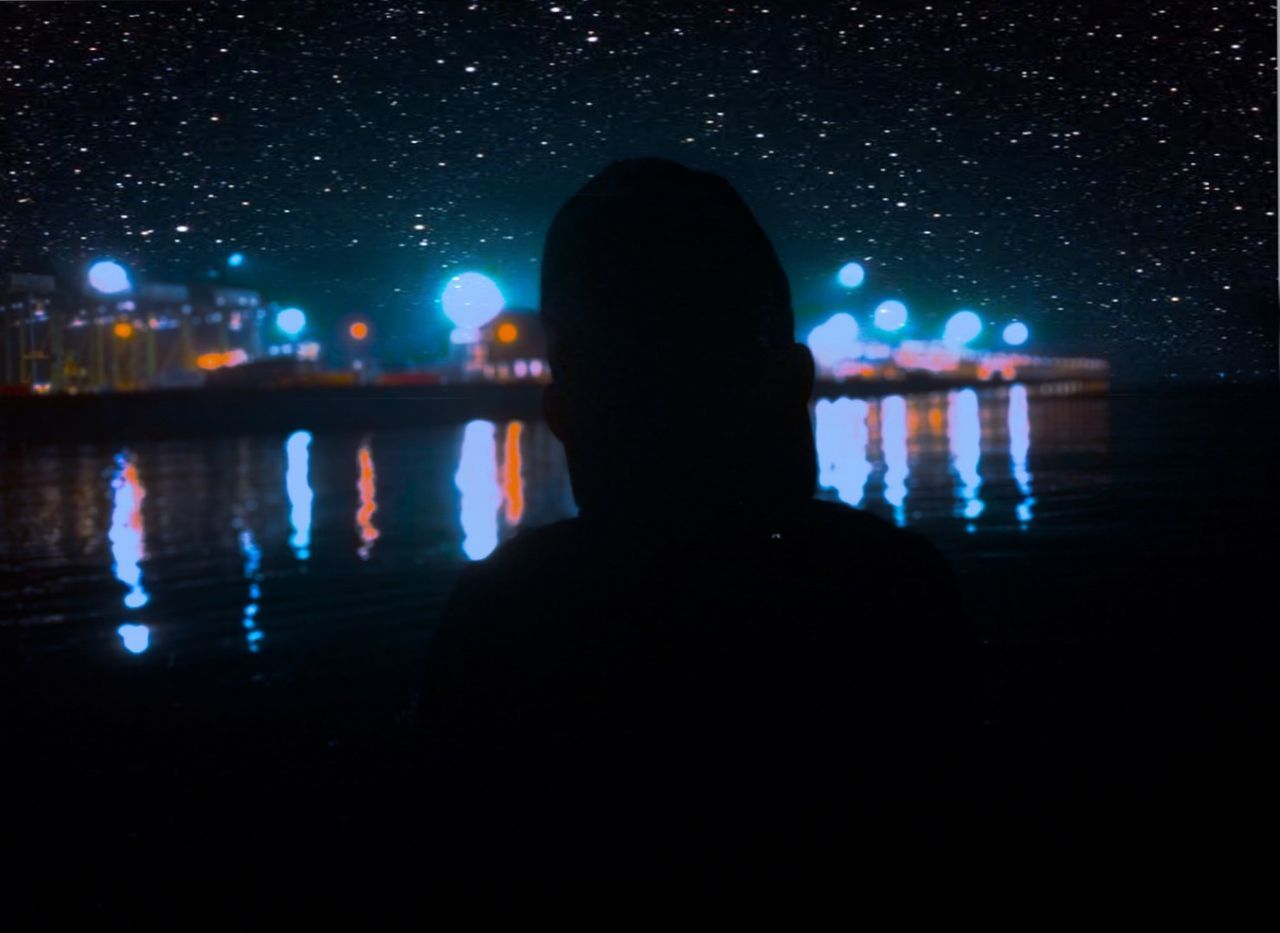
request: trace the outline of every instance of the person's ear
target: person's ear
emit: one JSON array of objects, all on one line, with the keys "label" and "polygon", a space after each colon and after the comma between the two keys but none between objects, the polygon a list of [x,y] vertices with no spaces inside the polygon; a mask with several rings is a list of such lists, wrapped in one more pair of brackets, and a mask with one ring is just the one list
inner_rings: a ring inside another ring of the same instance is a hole
[{"label": "person's ear", "polygon": [[571,438],[570,423],[570,402],[567,392],[560,384],[553,382],[545,386],[542,397],[543,412],[546,422],[557,439],[568,448]]},{"label": "person's ear", "polygon": [[784,383],[791,398],[807,404],[812,397],[815,380],[815,363],[812,353],[806,345],[799,343],[792,343],[783,356],[782,365],[784,372]]}]

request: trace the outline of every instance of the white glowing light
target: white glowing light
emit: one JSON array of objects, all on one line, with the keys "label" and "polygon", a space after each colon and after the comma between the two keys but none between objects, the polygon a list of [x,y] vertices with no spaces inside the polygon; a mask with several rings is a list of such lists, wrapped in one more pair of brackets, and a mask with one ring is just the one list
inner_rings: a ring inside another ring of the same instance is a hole
[{"label": "white glowing light", "polygon": [[286,442],[286,491],[290,507],[290,521],[292,532],[289,542],[297,558],[304,561],[310,557],[313,492],[309,482],[309,449],[313,438],[310,432],[302,430],[291,433]]},{"label": "white glowing light", "polygon": [[890,332],[899,330],[906,324],[908,313],[907,307],[901,301],[893,300],[887,300],[880,303],[875,310],[874,315],[875,324],[879,329]]},{"label": "white glowing light", "polygon": [[460,522],[463,533],[462,547],[467,559],[474,561],[481,560],[494,551],[498,544],[498,516],[502,503],[502,491],[498,475],[495,424],[484,420],[475,420],[468,423],[465,428],[459,465],[454,477],[456,486],[460,493]]},{"label": "white glowing light", "polygon": [[807,339],[807,343],[817,363],[821,366],[829,368],[843,360],[857,357],[861,350],[859,342],[859,328],[855,319],[847,312],[839,312],[812,330]]},{"label": "white glowing light", "polygon": [[144,653],[149,648],[150,636],[149,629],[146,625],[125,623],[119,626],[116,632],[121,638],[126,650],[135,655]]},{"label": "white glowing light", "polygon": [[447,282],[441,297],[444,312],[447,318],[459,329],[470,330],[478,329],[498,315],[505,306],[505,300],[496,283],[487,276],[474,272],[466,272],[453,277]]},{"label": "white glowing light", "polygon": [[943,336],[943,342],[949,346],[956,348],[966,345],[978,336],[982,329],[982,322],[978,315],[970,310],[961,310],[954,314],[946,323]]},{"label": "white glowing light", "polygon": [[856,262],[851,261],[843,265],[839,270],[837,274],[837,278],[840,284],[847,288],[855,288],[861,285],[865,278],[865,271],[862,265]]},{"label": "white glowing light", "polygon": [[108,260],[104,260],[95,263],[90,267],[88,275],[89,283],[95,290],[103,294],[116,294],[128,291],[131,285],[128,275],[124,267],[118,263]]},{"label": "white glowing light", "polygon": [[815,444],[819,467],[819,486],[834,490],[841,501],[856,507],[861,504],[872,468],[867,456],[868,434],[867,416],[869,408],[865,401],[846,398],[833,400],[821,399],[815,407]]},{"label": "white glowing light", "polygon": [[289,336],[296,336],[306,327],[306,317],[303,311],[295,307],[290,307],[280,311],[276,318],[276,325],[282,332]]},{"label": "white glowing light", "polygon": [[1007,345],[1014,346],[1020,346],[1026,343],[1029,336],[1029,329],[1025,324],[1016,321],[1007,325],[1002,332],[1002,339]]}]

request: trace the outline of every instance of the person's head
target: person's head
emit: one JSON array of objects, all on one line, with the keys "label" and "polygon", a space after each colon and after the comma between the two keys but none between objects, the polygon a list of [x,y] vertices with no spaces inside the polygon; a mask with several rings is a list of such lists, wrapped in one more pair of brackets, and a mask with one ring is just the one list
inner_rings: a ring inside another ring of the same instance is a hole
[{"label": "person's head", "polygon": [[722,177],[659,159],[635,159],[611,163],[561,206],[547,233],[541,271],[541,308],[553,381],[546,391],[544,409],[551,428],[565,445],[575,497],[583,514],[626,511],[650,515],[700,504],[788,502],[813,495],[816,471],[808,404],[813,382],[813,360],[807,348],[794,342],[789,283],[769,240],[738,193]]}]

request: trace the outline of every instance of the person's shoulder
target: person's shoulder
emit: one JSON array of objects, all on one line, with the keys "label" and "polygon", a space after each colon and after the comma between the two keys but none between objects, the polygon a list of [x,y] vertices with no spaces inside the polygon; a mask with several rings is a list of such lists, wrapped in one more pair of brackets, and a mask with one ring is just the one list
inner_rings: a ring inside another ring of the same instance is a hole
[{"label": "person's shoulder", "polygon": [[808,501],[802,514],[805,526],[817,534],[859,544],[923,553],[937,553],[937,549],[927,538],[915,532],[899,527],[888,521],[867,511],[842,503],[816,499]]},{"label": "person's shoulder", "polygon": [[454,600],[491,599],[503,592],[528,592],[528,587],[546,579],[553,568],[570,565],[578,559],[583,547],[580,519],[570,518],[534,528],[522,530],[483,559],[469,564],[463,569],[454,588]]}]

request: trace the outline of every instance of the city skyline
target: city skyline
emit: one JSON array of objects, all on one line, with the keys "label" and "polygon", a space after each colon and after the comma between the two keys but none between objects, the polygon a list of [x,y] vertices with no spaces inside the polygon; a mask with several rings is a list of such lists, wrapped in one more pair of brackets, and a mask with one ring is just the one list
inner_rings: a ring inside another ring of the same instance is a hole
[{"label": "city skyline", "polygon": [[[778,7],[752,2],[696,14],[684,6],[580,3],[383,5],[266,5],[222,1],[198,4],[11,4],[6,80],[17,130],[0,230],[6,269],[67,275],[99,257],[113,256],[154,281],[206,280],[253,287],[333,328],[354,312],[376,323],[381,341],[408,359],[438,345],[448,330],[435,299],[444,279],[474,268],[496,276],[513,306],[536,307],[538,254],[554,205],[612,158],[658,154],[725,174],[755,208],[790,274],[796,310],[811,323],[839,310],[865,315],[882,300],[900,299],[930,325],[965,307],[997,320],[1023,319],[1050,352],[1107,356],[1122,379],[1252,379],[1275,372],[1274,18],[1269,8],[1146,3],[1111,12],[968,3],[900,10],[869,4]],[[833,275],[848,260],[863,264],[867,281],[850,293]]]}]

